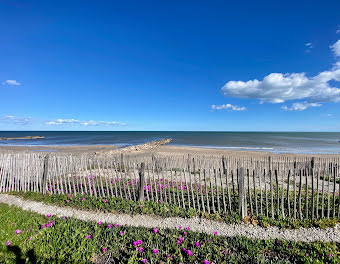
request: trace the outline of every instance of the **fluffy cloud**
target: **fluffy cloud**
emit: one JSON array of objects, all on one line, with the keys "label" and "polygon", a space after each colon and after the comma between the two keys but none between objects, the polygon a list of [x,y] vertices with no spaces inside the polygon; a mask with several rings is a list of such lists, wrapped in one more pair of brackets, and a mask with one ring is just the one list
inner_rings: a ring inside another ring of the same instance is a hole
[{"label": "fluffy cloud", "polygon": [[305,110],[310,107],[319,107],[323,105],[319,103],[315,103],[301,102],[296,102],[298,103],[293,103],[291,107],[283,106],[281,108],[286,111],[301,111]]},{"label": "fluffy cloud", "polygon": [[340,40],[337,41],[337,42],[330,46],[330,47],[335,55],[338,56],[340,56]]},{"label": "fluffy cloud", "polygon": [[239,111],[244,111],[248,109],[245,107],[241,107],[235,106],[231,104],[215,105],[213,104],[211,107],[212,110],[222,110],[222,109],[226,110]]},{"label": "fluffy cloud", "polygon": [[15,80],[7,80],[5,81],[1,84],[5,85],[20,86],[22,84],[18,82]]},{"label": "fluffy cloud", "polygon": [[49,121],[44,124],[51,125],[57,125],[72,124],[70,125],[76,124],[84,126],[90,126],[109,125],[124,125],[126,124],[121,122],[115,121],[93,121],[95,120],[84,121],[73,119],[58,119],[50,121]]},{"label": "fluffy cloud", "polygon": [[0,123],[4,123],[18,125],[26,125],[31,123],[32,122],[32,118],[30,117],[18,117],[10,115],[5,116],[0,118]]},{"label": "fluffy cloud", "polygon": [[[304,108],[303,110],[313,106],[308,104],[314,103],[331,102],[340,102],[340,89],[331,85],[329,81],[340,81],[340,61],[338,61],[332,69],[327,71],[324,71],[313,77],[309,77],[304,73],[288,73],[284,74],[280,73],[272,73],[264,77],[261,81],[256,79],[247,81],[229,81],[221,89],[225,97],[231,97],[253,99],[259,99],[261,104],[267,102],[272,103],[281,103],[293,100],[304,100],[307,102],[297,103],[288,109],[299,109]],[[330,46],[335,56],[340,56],[340,40]],[[310,42],[305,45],[309,46]]]}]

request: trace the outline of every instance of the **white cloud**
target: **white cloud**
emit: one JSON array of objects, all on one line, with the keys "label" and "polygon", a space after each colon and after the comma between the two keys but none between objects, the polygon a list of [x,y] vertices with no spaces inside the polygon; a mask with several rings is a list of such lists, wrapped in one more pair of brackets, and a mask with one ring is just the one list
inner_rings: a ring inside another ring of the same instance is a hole
[{"label": "white cloud", "polygon": [[18,82],[15,80],[7,80],[5,81],[1,84],[5,85],[20,86],[22,84]]},{"label": "white cloud", "polygon": [[291,107],[287,107],[286,105],[282,106],[281,108],[286,111],[302,111],[308,109],[306,108],[315,107],[319,107],[323,105],[319,103],[297,102],[297,103],[293,103]]},{"label": "white cloud", "polygon": [[[256,79],[247,81],[229,81],[221,89],[225,97],[231,97],[253,99],[259,99],[261,104],[265,102],[274,103],[281,103],[292,100],[304,100],[308,103],[336,102],[340,102],[340,88],[334,87],[328,82],[333,81],[340,81],[340,61],[338,61],[332,69],[327,71],[324,71],[313,77],[307,77],[305,73],[288,73],[284,74],[280,73],[272,73],[266,76],[260,81]],[[340,56],[340,40],[331,46],[331,48],[336,56]]]},{"label": "white cloud", "polygon": [[327,114],[328,117],[332,117],[332,114]]},{"label": "white cloud", "polygon": [[26,125],[31,123],[32,122],[32,118],[30,117],[18,117],[10,115],[5,116],[0,118],[0,123],[4,123],[18,125]]},{"label": "white cloud", "polygon": [[310,46],[311,48],[312,44],[313,43],[308,42],[310,43],[306,43],[305,46]]},{"label": "white cloud", "polygon": [[97,121],[91,120],[87,121],[83,121],[75,119],[57,119],[55,120],[49,121],[44,124],[51,125],[62,125],[69,124],[71,125],[76,124],[84,126],[92,126],[109,125],[124,125],[126,124],[121,122],[115,121]]},{"label": "white cloud", "polygon": [[340,29],[338,29],[337,31],[336,29],[336,34],[340,34]]},{"label": "white cloud", "polygon": [[330,47],[335,55],[336,56],[340,56],[340,40],[337,41],[337,42],[330,46]]},{"label": "white cloud", "polygon": [[215,105],[213,104],[211,107],[212,110],[222,110],[222,109],[226,110],[239,111],[244,111],[248,109],[245,107],[241,107],[235,106],[231,104]]}]

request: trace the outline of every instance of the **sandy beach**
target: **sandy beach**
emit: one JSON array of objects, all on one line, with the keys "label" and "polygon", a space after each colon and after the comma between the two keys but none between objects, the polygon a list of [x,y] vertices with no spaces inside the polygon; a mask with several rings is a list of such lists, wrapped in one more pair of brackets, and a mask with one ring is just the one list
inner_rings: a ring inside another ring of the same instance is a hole
[{"label": "sandy beach", "polygon": [[[340,157],[340,154],[305,154],[283,153],[275,153],[264,151],[245,151],[225,149],[213,148],[168,145],[145,147],[148,143],[134,147],[133,145],[126,148],[120,148],[115,145],[83,145],[61,146],[60,145],[54,146],[0,146],[0,150],[7,150],[21,152],[21,151],[44,152],[52,152],[74,154],[109,154],[113,153],[117,154],[121,151],[125,154],[132,154],[141,155],[145,154],[166,155],[170,156],[190,154],[193,155],[205,155],[210,156],[221,155],[239,157],[266,157],[270,156],[299,157],[303,156],[306,157]],[[138,146],[143,146],[143,148],[138,148]]]}]

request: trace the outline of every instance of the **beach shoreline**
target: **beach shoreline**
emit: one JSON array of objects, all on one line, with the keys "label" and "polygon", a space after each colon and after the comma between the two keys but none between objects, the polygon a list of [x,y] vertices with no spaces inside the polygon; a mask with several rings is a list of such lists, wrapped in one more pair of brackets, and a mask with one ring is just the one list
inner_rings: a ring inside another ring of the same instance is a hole
[{"label": "beach shoreline", "polygon": [[49,146],[0,146],[0,150],[20,152],[28,151],[37,152],[51,152],[56,153],[79,154],[116,154],[120,152],[120,150],[128,149],[128,151],[121,151],[125,154],[136,154],[140,155],[144,154],[167,155],[165,156],[178,155],[184,155],[188,154],[193,155],[222,156],[222,155],[240,157],[266,157],[270,156],[297,157],[305,156],[308,157],[340,157],[340,154],[331,154],[309,153],[276,153],[263,150],[239,150],[209,147],[208,147],[173,145],[165,145],[147,148],[145,149],[134,149],[134,146],[130,146],[122,147],[118,145],[51,145]]}]

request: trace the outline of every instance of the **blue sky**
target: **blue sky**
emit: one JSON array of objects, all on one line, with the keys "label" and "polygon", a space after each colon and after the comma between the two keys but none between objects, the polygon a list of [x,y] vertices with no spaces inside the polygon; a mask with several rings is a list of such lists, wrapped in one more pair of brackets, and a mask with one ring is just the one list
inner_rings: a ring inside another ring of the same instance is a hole
[{"label": "blue sky", "polygon": [[190,130],[235,131],[340,131],[340,27],[340,1],[286,1],[278,3],[273,1],[158,1],[26,1],[4,0],[0,2],[0,130]]}]

